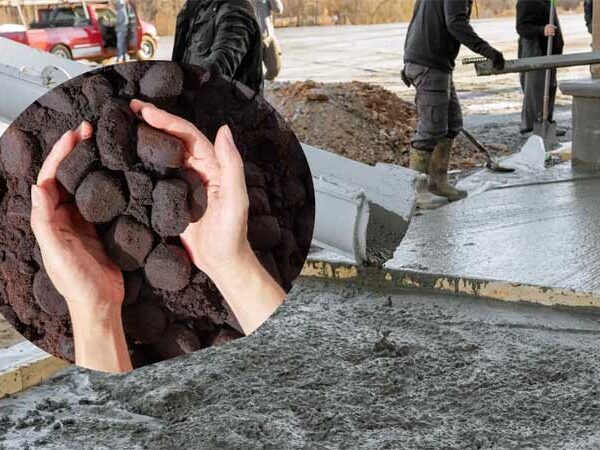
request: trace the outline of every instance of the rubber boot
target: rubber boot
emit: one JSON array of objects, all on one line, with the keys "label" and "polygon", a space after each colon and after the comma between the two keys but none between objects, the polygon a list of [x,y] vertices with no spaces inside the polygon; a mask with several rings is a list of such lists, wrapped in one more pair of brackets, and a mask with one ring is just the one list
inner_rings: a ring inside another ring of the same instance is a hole
[{"label": "rubber boot", "polygon": [[410,149],[409,168],[420,173],[416,180],[415,185],[417,208],[422,209],[436,209],[448,203],[447,199],[431,193],[428,187],[428,178],[427,176],[431,159],[432,152],[418,149]]},{"label": "rubber boot", "polygon": [[424,174],[428,173],[432,153],[431,151],[427,151],[415,149],[410,150],[409,164],[409,168],[416,171]]},{"label": "rubber boot", "polygon": [[447,138],[438,143],[435,147],[432,154],[428,172],[429,176],[428,186],[430,191],[437,195],[445,197],[450,201],[456,201],[467,197],[467,192],[458,189],[448,183],[448,175],[447,175],[451,151],[453,144],[453,139]]}]

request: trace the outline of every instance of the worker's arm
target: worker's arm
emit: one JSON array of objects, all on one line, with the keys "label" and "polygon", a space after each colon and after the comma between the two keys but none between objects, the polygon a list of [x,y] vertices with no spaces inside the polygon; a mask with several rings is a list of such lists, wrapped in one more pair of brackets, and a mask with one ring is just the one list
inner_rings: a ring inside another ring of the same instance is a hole
[{"label": "worker's arm", "polygon": [[444,10],[447,28],[451,35],[458,41],[474,52],[482,55],[488,58],[492,59],[493,48],[475,32],[470,24],[470,19],[466,0],[444,0]]},{"label": "worker's arm", "polygon": [[224,13],[216,22],[216,30],[215,37],[208,56],[200,62],[200,66],[214,73],[221,74],[231,77],[233,77],[248,49],[250,44],[253,27],[252,18],[238,11]]},{"label": "worker's arm", "polygon": [[284,9],[282,0],[269,0],[270,6],[271,11],[275,14],[282,14]]},{"label": "worker's arm", "polygon": [[538,20],[535,12],[529,5],[527,0],[522,0],[517,2],[516,11],[516,28],[517,32],[521,38],[530,39],[534,39],[543,38],[544,36],[545,25],[538,25]]},{"label": "worker's arm", "polygon": [[584,14],[586,26],[590,34],[592,33],[593,13],[593,0],[584,0]]}]

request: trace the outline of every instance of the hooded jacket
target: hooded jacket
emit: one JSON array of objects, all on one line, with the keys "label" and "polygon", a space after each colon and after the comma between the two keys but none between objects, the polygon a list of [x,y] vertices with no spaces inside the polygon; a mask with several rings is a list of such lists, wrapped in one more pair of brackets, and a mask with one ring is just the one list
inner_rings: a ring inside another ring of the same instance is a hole
[{"label": "hooded jacket", "polygon": [[225,75],[241,82],[257,92],[261,91],[263,82],[262,61],[262,39],[254,8],[248,0],[188,0],[178,15],[172,59],[177,62],[196,65],[217,74]]},{"label": "hooded jacket", "polygon": [[458,55],[461,44],[466,46],[471,50],[490,59],[494,57],[494,49],[474,31],[470,24],[470,18],[473,0],[417,0],[414,7],[413,16],[408,29],[405,44],[404,61],[449,72],[455,68],[455,61]]}]

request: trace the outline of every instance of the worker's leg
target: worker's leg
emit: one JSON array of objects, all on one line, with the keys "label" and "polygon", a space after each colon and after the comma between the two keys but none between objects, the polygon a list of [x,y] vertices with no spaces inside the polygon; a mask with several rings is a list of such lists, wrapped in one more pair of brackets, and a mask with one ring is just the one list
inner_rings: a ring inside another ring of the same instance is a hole
[{"label": "worker's leg", "polygon": [[[549,115],[548,119],[550,122],[554,122],[554,111],[555,103],[557,88],[557,74],[556,70],[552,70],[550,87],[549,108]],[[563,136],[567,133],[565,128],[561,128],[557,126],[556,131],[556,136]]]},{"label": "worker's leg", "polygon": [[461,106],[457,95],[453,81],[451,81],[450,99],[448,107],[448,132],[447,137],[451,139],[455,139],[461,131],[463,127],[463,118]]},{"label": "worker's leg", "polygon": [[551,121],[553,120],[553,116],[557,89],[557,73],[555,69],[551,71],[550,93],[549,102],[549,115],[548,120]]},{"label": "worker's leg", "polygon": [[277,77],[281,70],[282,62],[281,53],[281,49],[279,44],[275,36],[271,36],[265,47],[263,49],[263,61],[265,65],[266,69],[265,78],[267,80],[273,80]]},{"label": "worker's leg", "polygon": [[[523,76],[523,81],[522,85],[524,94],[521,118],[521,132],[525,133],[531,131],[536,121],[541,119],[543,108],[543,99],[545,80],[545,70],[526,72]],[[525,39],[521,39],[520,44],[520,57],[528,57],[541,56],[543,53],[537,40]]]},{"label": "worker's leg", "polygon": [[414,64],[406,63],[405,68],[406,76],[416,88],[416,95],[415,100],[417,108],[417,130],[411,142],[412,148],[431,152],[437,143],[448,136],[448,117],[451,89],[451,73],[438,70]]},{"label": "worker's leg", "polygon": [[406,76],[410,82],[416,89],[415,103],[417,107],[417,129],[411,141],[410,168],[423,173],[427,173],[432,152],[437,142],[445,138],[448,131],[448,108],[450,92],[450,74],[412,63],[406,63],[404,70]]},{"label": "worker's leg", "polygon": [[117,58],[117,62],[124,62],[126,58],[128,44],[127,40],[128,34],[126,31],[117,30],[117,50],[118,54]]},{"label": "worker's leg", "polygon": [[449,184],[447,174],[454,140],[463,128],[463,120],[461,108],[453,82],[451,80],[450,85],[450,97],[448,105],[448,131],[445,139],[437,143],[433,151],[429,169],[429,188],[432,193],[448,198],[452,202],[466,197],[467,193]]}]

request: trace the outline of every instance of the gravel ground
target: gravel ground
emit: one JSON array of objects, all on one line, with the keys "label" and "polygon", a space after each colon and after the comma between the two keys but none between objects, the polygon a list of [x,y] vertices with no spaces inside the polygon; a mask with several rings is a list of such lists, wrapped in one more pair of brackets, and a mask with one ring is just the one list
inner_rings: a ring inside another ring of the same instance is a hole
[{"label": "gravel ground", "polygon": [[597,425],[600,415],[600,325],[598,316],[544,308],[454,297],[368,291],[358,287],[313,280],[298,281],[288,301],[272,319],[253,336],[221,347],[145,368],[124,376],[105,376],[72,369],[47,384],[0,403],[0,447],[7,449],[109,448],[132,449],[401,449],[587,449],[600,447],[600,432]]}]

